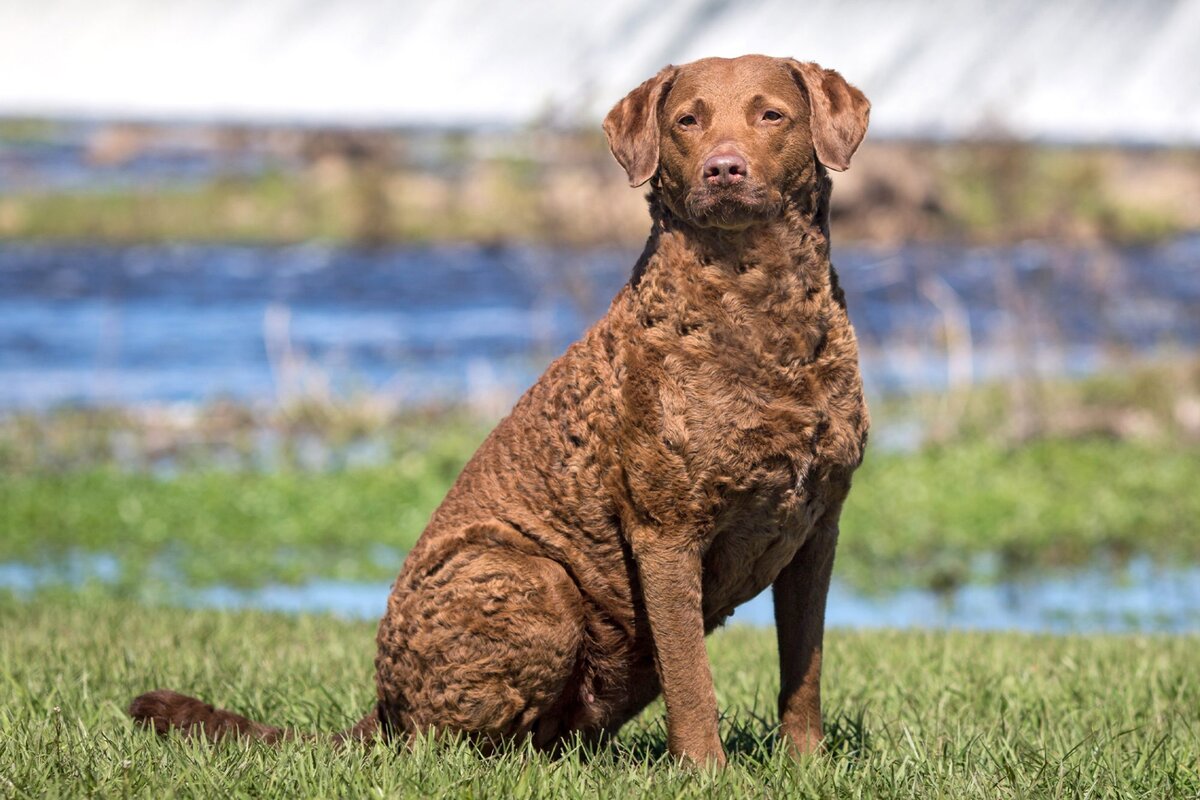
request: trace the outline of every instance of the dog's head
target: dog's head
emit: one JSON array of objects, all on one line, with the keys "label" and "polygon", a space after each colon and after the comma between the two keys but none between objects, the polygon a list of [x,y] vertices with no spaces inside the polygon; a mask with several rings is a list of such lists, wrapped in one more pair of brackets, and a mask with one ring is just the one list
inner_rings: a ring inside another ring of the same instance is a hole
[{"label": "dog's head", "polygon": [[836,171],[845,170],[866,132],[870,106],[864,95],[834,71],[791,59],[751,55],[733,59],[710,58],[679,66],[668,66],[628,94],[608,114],[603,124],[613,155],[627,172],[631,186],[639,186],[658,174],[662,198],[672,212],[702,226],[740,228],[778,215],[786,195],[815,178],[814,161]]}]

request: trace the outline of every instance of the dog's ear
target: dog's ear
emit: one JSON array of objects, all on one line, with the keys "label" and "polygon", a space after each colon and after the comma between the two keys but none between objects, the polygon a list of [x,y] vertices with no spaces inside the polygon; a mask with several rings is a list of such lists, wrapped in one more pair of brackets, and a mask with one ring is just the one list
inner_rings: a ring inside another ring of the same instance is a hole
[{"label": "dog's ear", "polygon": [[813,144],[818,160],[828,168],[841,172],[848,168],[852,156],[865,136],[868,124],[870,104],[862,92],[850,84],[837,72],[811,62],[800,62],[789,58],[789,66],[809,98]]},{"label": "dog's ear", "polygon": [[667,66],[655,76],[641,84],[615,105],[605,118],[603,125],[613,156],[626,171],[631,186],[640,186],[653,177],[658,168],[659,150],[659,111],[677,71],[675,66]]}]

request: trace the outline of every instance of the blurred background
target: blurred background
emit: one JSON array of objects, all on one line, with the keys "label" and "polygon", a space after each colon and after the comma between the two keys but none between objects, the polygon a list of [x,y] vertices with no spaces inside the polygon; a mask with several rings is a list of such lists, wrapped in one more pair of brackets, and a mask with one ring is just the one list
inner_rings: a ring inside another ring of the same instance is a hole
[{"label": "blurred background", "polygon": [[[751,51],[818,61],[862,88],[873,102],[872,127],[849,172],[834,176],[833,253],[859,336],[873,418],[872,445],[845,514],[829,621],[846,626],[949,626],[1053,630],[1200,630],[1200,64],[1200,2],[1193,0],[1031,2],[619,0],[605,4],[268,0],[243,5],[211,0],[0,0],[0,574],[3,593],[93,592],[196,605],[247,605],[377,616],[405,552],[475,446],[547,364],[601,315],[628,275],[650,224],[641,190],[631,190],[608,152],[598,121],[623,94],[666,64]],[[761,597],[734,619],[770,624],[769,597]]]}]

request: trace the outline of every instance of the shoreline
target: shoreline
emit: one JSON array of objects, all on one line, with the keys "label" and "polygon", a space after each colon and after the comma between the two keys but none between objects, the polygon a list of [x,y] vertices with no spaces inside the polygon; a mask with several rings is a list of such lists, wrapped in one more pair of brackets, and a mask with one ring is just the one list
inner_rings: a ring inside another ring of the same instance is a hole
[{"label": "shoreline", "polygon": [[[0,128],[0,240],[144,243],[172,241],[289,244],[311,241],[368,246],[445,242],[641,247],[650,225],[641,189],[630,189],[598,131],[547,129],[499,131],[411,131],[219,127],[135,124],[15,126],[10,121],[8,135]],[[1050,145],[1003,139],[948,142],[867,139],[848,172],[833,174],[832,226],[837,243],[892,246],[905,242],[996,244],[1034,239],[1070,243],[1149,243],[1200,230],[1200,148]]]}]

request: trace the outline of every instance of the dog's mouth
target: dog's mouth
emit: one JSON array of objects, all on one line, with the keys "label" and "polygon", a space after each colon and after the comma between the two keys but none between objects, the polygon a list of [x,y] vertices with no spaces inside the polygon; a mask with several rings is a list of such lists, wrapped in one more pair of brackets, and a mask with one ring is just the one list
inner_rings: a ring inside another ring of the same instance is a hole
[{"label": "dog's mouth", "polygon": [[744,181],[729,185],[708,185],[693,188],[687,195],[685,203],[687,213],[690,219],[699,225],[727,228],[738,228],[777,216],[781,207],[781,199],[777,193],[769,191],[765,186]]}]

